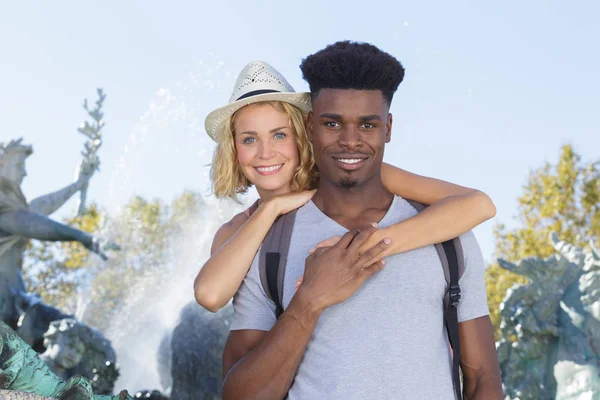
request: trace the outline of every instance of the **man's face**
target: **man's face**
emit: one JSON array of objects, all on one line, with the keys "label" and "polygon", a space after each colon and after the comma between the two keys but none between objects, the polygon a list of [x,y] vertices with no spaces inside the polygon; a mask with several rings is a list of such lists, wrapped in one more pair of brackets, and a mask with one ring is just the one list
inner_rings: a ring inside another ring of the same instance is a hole
[{"label": "man's face", "polygon": [[380,90],[322,89],[313,102],[313,112],[309,115],[308,124],[309,137],[312,142],[316,164],[322,179],[326,179],[345,188],[359,187],[380,174],[385,144],[391,140],[392,117],[387,103]]}]

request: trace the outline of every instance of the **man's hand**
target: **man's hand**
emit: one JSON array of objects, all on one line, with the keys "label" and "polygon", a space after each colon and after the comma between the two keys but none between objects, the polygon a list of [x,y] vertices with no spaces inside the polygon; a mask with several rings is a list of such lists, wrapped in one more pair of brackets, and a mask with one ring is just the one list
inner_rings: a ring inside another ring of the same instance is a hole
[{"label": "man's hand", "polygon": [[350,297],[365,281],[383,268],[384,260],[378,260],[378,255],[386,249],[392,241],[388,238],[384,239],[378,245],[359,256],[359,249],[373,234],[376,230],[376,223],[359,231],[353,230],[347,233],[334,245],[330,247],[316,249],[306,260],[303,280],[296,294],[301,299],[311,303],[318,311],[339,303]]}]

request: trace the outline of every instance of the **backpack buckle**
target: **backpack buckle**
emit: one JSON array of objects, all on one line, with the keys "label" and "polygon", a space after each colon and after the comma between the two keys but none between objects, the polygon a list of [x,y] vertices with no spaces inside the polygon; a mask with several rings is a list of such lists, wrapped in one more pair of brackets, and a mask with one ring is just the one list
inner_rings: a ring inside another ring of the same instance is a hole
[{"label": "backpack buckle", "polygon": [[451,285],[449,289],[449,301],[451,306],[455,308],[457,308],[458,305],[461,297],[461,290],[458,284],[454,285]]}]

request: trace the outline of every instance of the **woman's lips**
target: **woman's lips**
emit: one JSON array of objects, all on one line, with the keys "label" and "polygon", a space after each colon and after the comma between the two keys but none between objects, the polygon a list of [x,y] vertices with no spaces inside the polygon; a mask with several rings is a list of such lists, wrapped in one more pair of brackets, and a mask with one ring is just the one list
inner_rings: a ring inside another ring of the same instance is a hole
[{"label": "woman's lips", "polygon": [[278,165],[262,166],[254,167],[254,168],[259,174],[264,176],[273,175],[279,172],[283,166],[285,164],[276,164]]}]

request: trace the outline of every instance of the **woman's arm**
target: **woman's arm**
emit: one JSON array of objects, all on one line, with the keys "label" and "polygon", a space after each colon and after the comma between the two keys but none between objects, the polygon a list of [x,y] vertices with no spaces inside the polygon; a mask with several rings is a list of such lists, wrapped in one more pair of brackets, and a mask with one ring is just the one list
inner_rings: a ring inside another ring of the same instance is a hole
[{"label": "woman's arm", "polygon": [[485,193],[477,190],[463,187],[443,181],[414,174],[388,164],[383,164],[382,171],[382,179],[385,186],[389,191],[404,198],[416,201],[431,206],[415,216],[392,226],[381,229],[375,233],[363,248],[371,248],[384,238],[388,237],[392,239],[390,247],[385,251],[385,255],[402,253],[429,245],[442,242],[456,237],[472,229],[481,223],[495,216],[496,210],[495,205]]},{"label": "woman's arm", "polygon": [[265,202],[248,218],[242,213],[235,216],[231,221],[220,228],[215,236],[211,250],[211,256],[201,269],[194,282],[194,291],[197,302],[209,311],[215,312],[224,307],[235,294],[242,282],[263,240],[277,217],[303,205],[313,197],[315,191],[308,191],[280,196]]}]

